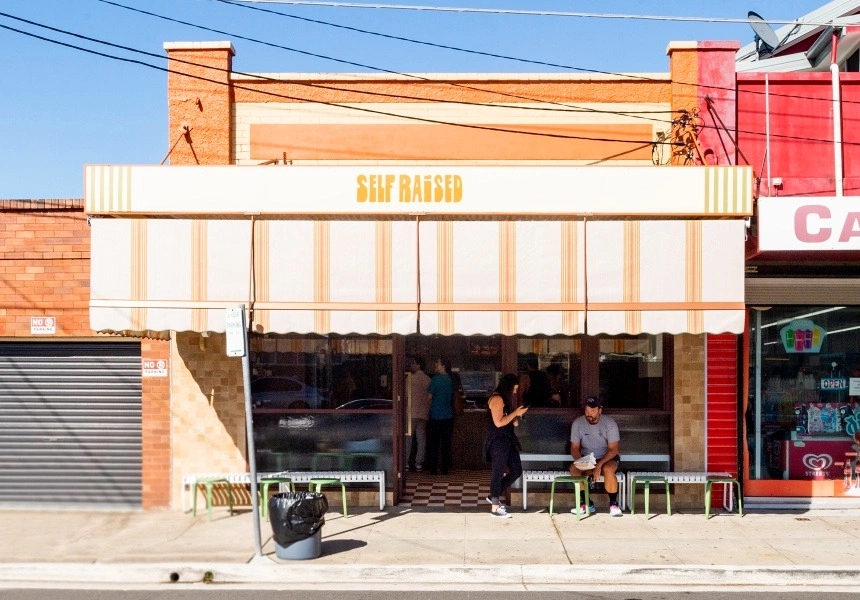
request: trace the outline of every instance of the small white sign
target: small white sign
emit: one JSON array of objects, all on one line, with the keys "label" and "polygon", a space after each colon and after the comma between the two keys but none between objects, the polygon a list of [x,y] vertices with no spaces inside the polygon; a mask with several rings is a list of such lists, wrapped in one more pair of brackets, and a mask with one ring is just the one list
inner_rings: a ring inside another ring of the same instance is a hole
[{"label": "small white sign", "polygon": [[244,313],[244,308],[225,308],[225,315],[226,345],[226,355],[232,357],[241,357],[245,356],[246,350],[246,337]]},{"label": "small white sign", "polygon": [[143,377],[168,377],[167,361],[163,359],[153,359],[141,358],[142,374]]},{"label": "small white sign", "polygon": [[31,335],[51,335],[56,334],[56,317],[42,316],[40,317],[30,317],[31,327]]},{"label": "small white sign", "polygon": [[849,396],[860,396],[860,378],[856,378],[852,377],[853,378],[849,378]]}]

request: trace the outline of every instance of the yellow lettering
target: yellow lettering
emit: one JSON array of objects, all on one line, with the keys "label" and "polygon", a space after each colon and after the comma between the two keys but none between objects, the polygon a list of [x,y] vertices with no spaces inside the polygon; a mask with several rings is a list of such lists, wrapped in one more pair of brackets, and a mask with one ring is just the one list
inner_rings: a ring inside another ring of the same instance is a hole
[{"label": "yellow lettering", "polygon": [[426,174],[423,179],[424,187],[424,202],[433,202],[432,185],[432,176]]},{"label": "yellow lettering", "polygon": [[442,185],[443,178],[440,174],[433,177],[434,183],[434,202],[441,202],[444,198],[444,189]]},{"label": "yellow lettering", "polygon": [[406,175],[400,175],[399,180],[399,202],[411,202],[412,198],[410,186],[410,176]]},{"label": "yellow lettering", "polygon": [[420,177],[416,175],[413,179],[413,202],[420,202],[424,201],[424,197],[422,193],[422,185]]},{"label": "yellow lettering", "polygon": [[393,186],[395,179],[394,175],[389,174],[385,176],[385,202],[391,202],[391,190]]},{"label": "yellow lettering", "polygon": [[368,192],[366,184],[367,183],[367,179],[366,175],[358,175],[357,178],[357,202],[363,202],[367,201],[368,196]]},{"label": "yellow lettering", "polygon": [[453,202],[457,203],[461,201],[463,188],[462,187],[462,178],[458,175],[452,176],[453,182]]}]

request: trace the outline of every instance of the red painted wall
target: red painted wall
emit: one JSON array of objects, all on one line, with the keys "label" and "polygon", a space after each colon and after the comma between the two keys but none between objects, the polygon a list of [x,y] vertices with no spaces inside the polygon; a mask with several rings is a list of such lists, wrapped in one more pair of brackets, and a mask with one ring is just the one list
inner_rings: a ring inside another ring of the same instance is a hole
[{"label": "red painted wall", "polygon": [[[766,133],[768,120],[770,124],[770,176],[783,179],[783,187],[774,190],[773,195],[799,196],[830,195],[835,194],[831,77],[829,73],[774,73],[738,74],[738,163],[751,165],[757,178],[763,178],[757,195],[768,196],[766,151]],[[844,194],[860,196],[860,73],[840,73],[840,84],[842,120]],[[768,94],[764,93],[767,79]]]}]

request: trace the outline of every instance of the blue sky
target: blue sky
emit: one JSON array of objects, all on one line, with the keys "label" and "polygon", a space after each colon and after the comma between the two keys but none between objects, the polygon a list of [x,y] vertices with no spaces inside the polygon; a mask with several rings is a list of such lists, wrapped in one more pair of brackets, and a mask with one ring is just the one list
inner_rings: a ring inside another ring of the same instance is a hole
[{"label": "blue sky", "polygon": [[[578,68],[612,72],[667,72],[665,49],[670,41],[735,40],[744,45],[753,41],[753,32],[747,23],[715,23],[447,12],[255,3],[236,6],[213,0],[110,0],[116,3],[231,34],[224,35],[126,10],[97,0],[2,0],[0,13],[162,56],[164,41],[230,40],[235,48],[234,70],[249,72],[358,72],[366,69],[301,53],[321,55],[395,72],[554,72],[568,70],[411,43],[271,14],[267,10],[414,40]],[[4,51],[0,97],[0,198],[82,198],[84,164],[158,164],[168,150],[166,72],[90,54],[0,28],[0,44]],[[750,9],[771,20],[792,20],[827,3],[821,0],[685,0],[461,0],[373,2],[354,0],[353,4],[450,7],[745,19]],[[64,35],[0,15],[0,25],[116,56],[135,59],[164,68],[166,61]],[[240,36],[294,49],[276,48],[233,36]]]}]

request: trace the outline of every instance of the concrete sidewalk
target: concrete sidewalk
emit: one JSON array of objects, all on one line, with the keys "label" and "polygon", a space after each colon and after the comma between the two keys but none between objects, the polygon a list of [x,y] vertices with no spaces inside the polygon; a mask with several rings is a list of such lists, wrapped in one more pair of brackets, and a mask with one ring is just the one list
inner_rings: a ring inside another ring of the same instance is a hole
[{"label": "concrete sidewalk", "polygon": [[212,520],[179,512],[100,512],[60,510],[0,510],[0,528],[5,542],[0,549],[0,587],[79,584],[102,586],[153,585],[209,581],[222,584],[263,584],[277,587],[346,589],[355,588],[463,589],[476,588],[566,589],[611,586],[615,589],[682,588],[720,584],[740,588],[781,587],[848,589],[860,585],[860,510],[756,511],[741,517],[720,511],[708,521],[701,511],[652,514],[648,520],[641,514],[613,518],[602,512],[579,521],[567,511],[550,517],[544,509],[512,510],[513,519],[491,518],[488,509],[419,509],[395,506],[382,511],[359,507],[347,518],[330,509],[322,530],[322,554],[318,559],[291,561],[276,557],[269,522],[261,522],[263,557],[255,556],[252,516],[247,508],[230,517],[226,508],[216,508]]}]

